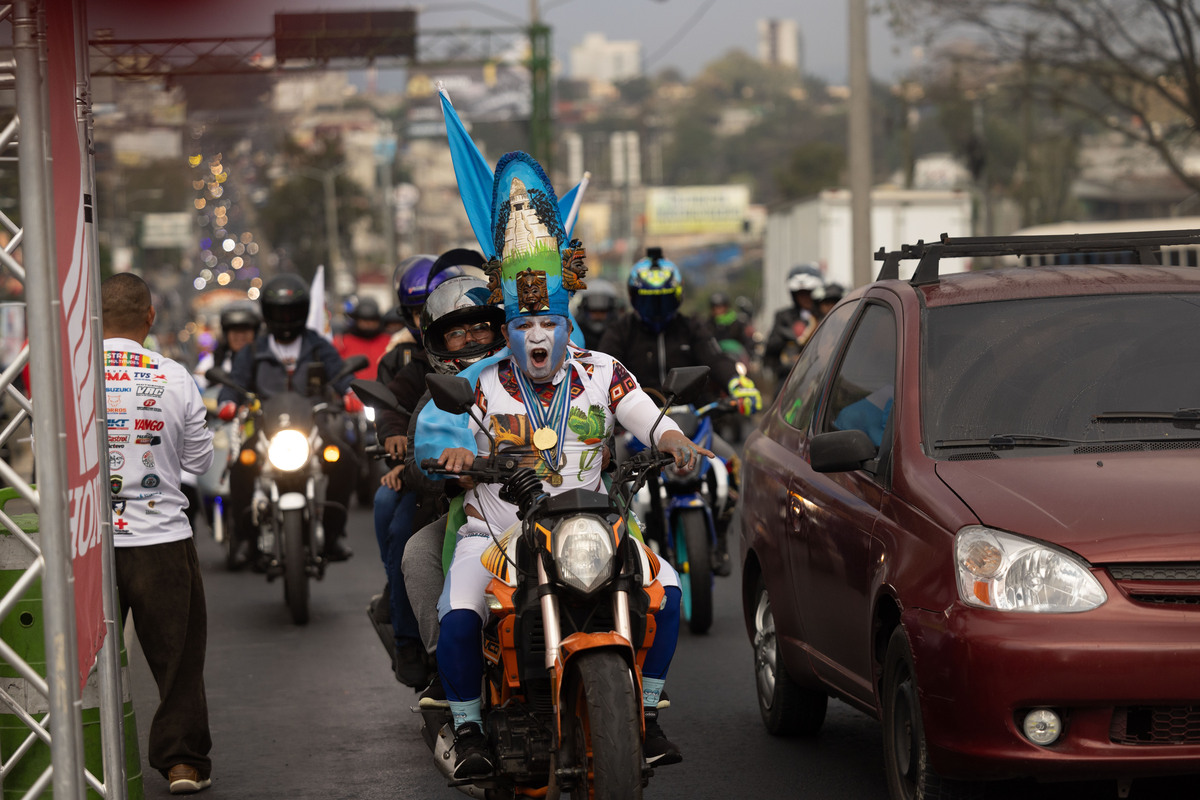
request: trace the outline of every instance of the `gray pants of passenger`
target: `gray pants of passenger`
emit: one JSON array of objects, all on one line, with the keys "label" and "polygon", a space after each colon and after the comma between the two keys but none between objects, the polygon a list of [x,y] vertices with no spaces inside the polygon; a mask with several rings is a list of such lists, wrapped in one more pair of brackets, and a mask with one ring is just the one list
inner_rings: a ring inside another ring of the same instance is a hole
[{"label": "gray pants of passenger", "polygon": [[409,540],[404,549],[401,566],[409,599],[415,614],[423,643],[429,653],[435,653],[439,634],[438,601],[443,588],[444,576],[442,557],[447,517],[443,516],[417,531]]}]

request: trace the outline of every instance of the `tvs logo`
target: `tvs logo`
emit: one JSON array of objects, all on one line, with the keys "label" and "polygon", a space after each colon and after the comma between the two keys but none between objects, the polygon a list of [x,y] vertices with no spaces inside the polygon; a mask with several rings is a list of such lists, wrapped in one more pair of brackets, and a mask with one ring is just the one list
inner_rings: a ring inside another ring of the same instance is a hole
[{"label": "tvs logo", "polygon": [[157,420],[151,420],[137,419],[135,422],[135,430],[161,431],[164,426],[164,422]]},{"label": "tvs logo", "polygon": [[139,384],[136,388],[136,395],[139,397],[153,397],[157,398],[162,397],[166,387],[151,385]]},{"label": "tvs logo", "polygon": [[122,476],[118,475],[110,477],[110,490],[112,494],[119,494],[122,488],[123,482]]},{"label": "tvs logo", "polygon": [[132,380],[128,372],[126,371],[105,371],[105,381],[110,382],[128,381]]},{"label": "tvs logo", "polygon": [[143,401],[143,408],[151,408],[156,405],[156,399],[150,398]]},{"label": "tvs logo", "polygon": [[109,470],[117,470],[123,468],[125,461],[124,456],[118,452],[109,452]]},{"label": "tvs logo", "polygon": [[158,486],[160,481],[158,476],[152,473],[144,476],[140,484],[145,488],[154,488]]}]

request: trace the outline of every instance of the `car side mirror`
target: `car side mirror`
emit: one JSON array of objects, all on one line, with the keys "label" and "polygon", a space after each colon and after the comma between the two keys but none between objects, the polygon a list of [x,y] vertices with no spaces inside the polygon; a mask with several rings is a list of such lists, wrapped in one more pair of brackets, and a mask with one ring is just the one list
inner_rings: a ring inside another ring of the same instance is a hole
[{"label": "car side mirror", "polygon": [[668,373],[663,386],[663,394],[673,400],[686,400],[706,383],[710,367],[705,366],[673,367]]},{"label": "car side mirror", "polygon": [[850,429],[817,434],[811,439],[809,450],[811,465],[814,471],[823,473],[851,471],[862,468],[864,462],[876,458],[879,449],[866,433],[858,429]]},{"label": "car side mirror", "polygon": [[431,373],[426,376],[426,381],[432,400],[437,408],[448,413],[455,414],[467,413],[474,404],[474,391],[472,385],[466,379],[456,375],[447,375],[436,373]]}]

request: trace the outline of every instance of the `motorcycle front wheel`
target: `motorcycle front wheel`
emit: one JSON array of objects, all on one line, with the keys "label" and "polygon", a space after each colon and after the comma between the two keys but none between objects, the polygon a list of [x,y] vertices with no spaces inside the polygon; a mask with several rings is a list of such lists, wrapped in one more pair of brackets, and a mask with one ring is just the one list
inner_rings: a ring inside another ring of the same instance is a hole
[{"label": "motorcycle front wheel", "polygon": [[713,622],[713,580],[711,549],[712,537],[704,509],[690,508],[680,511],[676,517],[674,535],[675,540],[676,564],[681,586],[683,615],[693,634],[706,634]]},{"label": "motorcycle front wheel", "polygon": [[305,625],[309,619],[309,583],[307,569],[308,554],[306,545],[304,512],[298,508],[282,512],[282,550],[284,566],[284,587],[285,599],[294,623],[298,625]]},{"label": "motorcycle front wheel", "polygon": [[571,789],[571,797],[598,800],[640,800],[642,796],[642,756],[641,705],[626,661],[616,652],[602,650],[578,655],[573,660],[571,689],[567,695],[566,724],[569,728],[564,763],[581,767],[580,774],[585,777]]}]

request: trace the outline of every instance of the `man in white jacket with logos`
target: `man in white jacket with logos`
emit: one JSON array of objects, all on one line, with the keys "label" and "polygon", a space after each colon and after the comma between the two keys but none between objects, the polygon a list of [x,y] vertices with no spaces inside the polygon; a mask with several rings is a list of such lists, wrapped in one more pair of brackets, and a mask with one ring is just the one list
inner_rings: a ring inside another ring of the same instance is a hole
[{"label": "man in white jacket with logos", "polygon": [[201,572],[191,529],[184,512],[187,502],[181,489],[181,471],[203,473],[213,459],[212,435],[205,425],[205,408],[192,375],[177,362],[142,346],[156,318],[149,289],[140,277],[124,272],[104,280],[101,291],[104,336],[109,466],[116,572],[122,622],[132,613],[138,638],[159,690],[160,702],[149,731],[149,764],[168,780],[171,794],[193,793],[211,785],[211,744],[203,672],[206,650],[207,615]]}]

